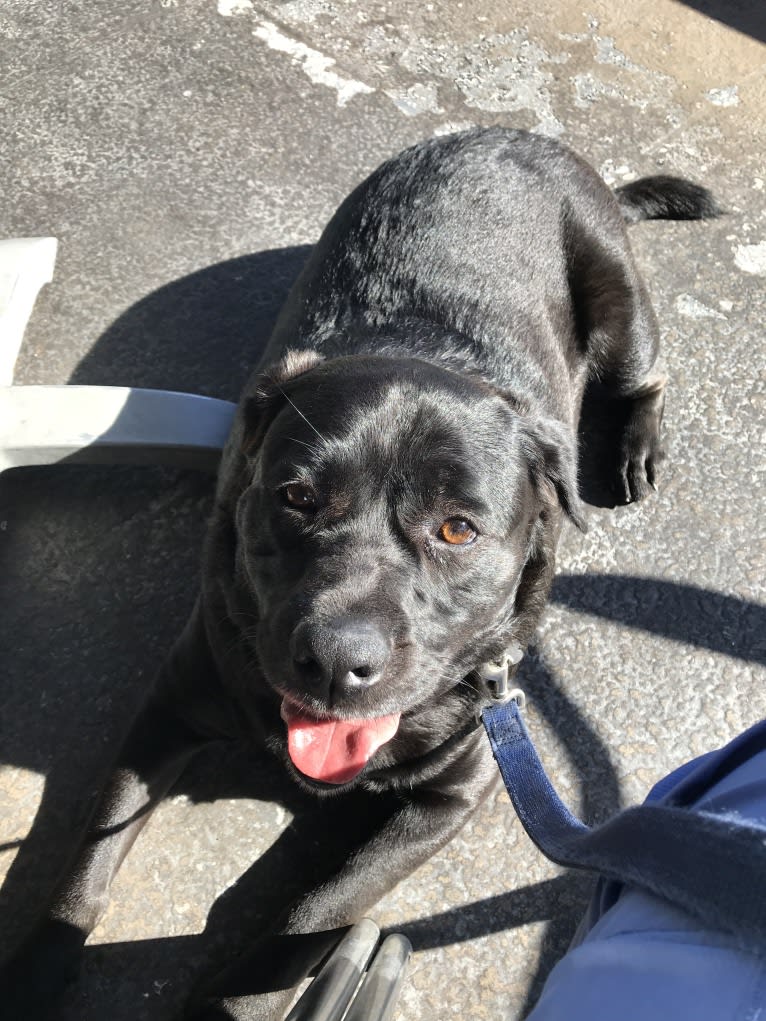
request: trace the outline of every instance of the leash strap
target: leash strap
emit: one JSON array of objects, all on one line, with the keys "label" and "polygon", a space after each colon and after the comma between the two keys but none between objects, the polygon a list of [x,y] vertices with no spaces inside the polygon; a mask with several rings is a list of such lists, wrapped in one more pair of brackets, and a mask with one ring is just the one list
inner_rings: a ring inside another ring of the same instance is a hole
[{"label": "leash strap", "polygon": [[[686,910],[706,926],[731,933],[742,948],[763,952],[766,948],[766,830],[734,818],[695,811],[676,803],[651,803],[627,809],[601,825],[591,829],[573,815],[558,796],[547,775],[525,725],[516,699],[483,709],[482,719],[511,801],[528,835],[544,855],[560,865],[595,871],[606,878],[642,888]],[[766,749],[766,724],[760,723],[746,732],[715,757],[718,775],[723,775],[752,755]],[[696,771],[670,795],[674,801],[698,791],[703,782]],[[708,782],[717,770],[703,763],[701,772]]]}]

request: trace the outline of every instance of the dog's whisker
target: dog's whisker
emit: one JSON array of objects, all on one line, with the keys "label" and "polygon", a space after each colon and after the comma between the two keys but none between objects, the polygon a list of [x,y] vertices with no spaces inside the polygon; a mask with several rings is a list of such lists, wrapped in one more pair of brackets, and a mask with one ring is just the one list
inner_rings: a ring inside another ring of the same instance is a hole
[{"label": "dog's whisker", "polygon": [[280,392],[299,415],[319,437],[323,442],[327,442],[325,438],[319,431],[310,421],[303,412],[299,409],[295,403],[279,384],[275,384]]},{"label": "dog's whisker", "polygon": [[295,437],[290,436],[286,439],[299,444],[313,452],[317,449],[313,444],[310,444]]},{"label": "dog's whisker", "polygon": [[244,617],[249,618],[257,622],[259,619],[257,615],[251,611],[245,610],[231,610],[219,620],[219,623],[223,623],[227,620],[236,617]]},{"label": "dog's whisker", "polygon": [[227,645],[224,651],[227,656],[240,646],[250,650],[252,649],[250,640],[257,637],[255,630],[244,629],[236,634],[231,641]]}]

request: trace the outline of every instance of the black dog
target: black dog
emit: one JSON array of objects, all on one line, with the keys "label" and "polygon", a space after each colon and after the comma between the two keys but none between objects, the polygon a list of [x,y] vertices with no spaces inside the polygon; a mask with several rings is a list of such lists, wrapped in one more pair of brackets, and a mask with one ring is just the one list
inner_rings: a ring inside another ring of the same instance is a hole
[{"label": "black dog", "polygon": [[659,346],[656,322],[626,240],[624,223],[651,217],[699,218],[718,212],[708,192],[680,179],[651,177],[611,193],[591,168],[554,140],[496,127],[423,142],[382,166],[343,203],[321,238],[277,322],[262,371],[246,389],[222,463],[198,604],[119,757],[77,864],[43,922],[6,971],[25,1019],[33,1017],[34,975],[62,976],[105,906],[111,879],[150,811],[200,743],[225,736],[260,742],[280,756],[298,784],[322,797],[372,799],[387,809],[364,839],[349,835],[336,871],[313,877],[304,895],[287,907],[279,924],[190,1017],[276,1018],[299,974],[313,964],[319,945],[292,937],[348,925],[459,830],[493,784],[495,769],[475,718],[487,699],[492,662],[509,672],[534,631],[551,584],[561,512],[584,528],[577,488],[577,427],[585,385],[595,380],[621,408],[614,479],[624,501],[641,500],[655,483],[665,382],[651,374]]}]

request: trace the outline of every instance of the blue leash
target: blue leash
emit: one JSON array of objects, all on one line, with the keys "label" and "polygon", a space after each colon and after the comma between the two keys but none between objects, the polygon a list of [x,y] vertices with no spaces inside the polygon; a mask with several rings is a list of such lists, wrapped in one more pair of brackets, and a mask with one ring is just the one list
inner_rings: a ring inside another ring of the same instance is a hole
[{"label": "blue leash", "polygon": [[521,715],[522,692],[515,691],[504,695],[511,700],[485,707],[481,716],[511,801],[528,835],[545,856],[563,866],[591,870],[609,879],[640,887],[686,910],[706,926],[729,932],[743,948],[763,953],[766,948],[766,830],[731,818],[693,811],[683,806],[738,764],[766,748],[766,720],[749,729],[719,753],[707,757],[678,784],[666,800],[629,808],[598,827],[588,827],[571,813],[558,796],[545,771]]}]

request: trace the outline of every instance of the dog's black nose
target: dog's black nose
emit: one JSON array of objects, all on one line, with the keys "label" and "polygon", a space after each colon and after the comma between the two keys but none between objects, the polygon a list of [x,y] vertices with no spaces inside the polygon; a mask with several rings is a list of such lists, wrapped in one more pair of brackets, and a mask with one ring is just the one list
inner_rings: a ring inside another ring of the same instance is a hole
[{"label": "dog's black nose", "polygon": [[381,677],[390,656],[390,642],[378,626],[367,619],[356,617],[343,617],[324,623],[304,621],[294,631],[291,642],[291,649],[296,670],[303,682],[330,701],[331,697],[352,693],[374,685]]}]

